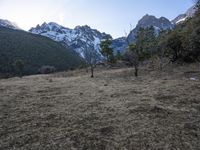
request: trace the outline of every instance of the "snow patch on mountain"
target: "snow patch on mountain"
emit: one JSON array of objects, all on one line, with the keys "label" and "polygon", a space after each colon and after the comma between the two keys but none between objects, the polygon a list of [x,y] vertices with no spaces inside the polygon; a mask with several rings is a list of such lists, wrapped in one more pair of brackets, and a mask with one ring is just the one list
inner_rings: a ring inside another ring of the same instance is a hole
[{"label": "snow patch on mountain", "polygon": [[11,22],[7,20],[0,19],[0,27],[4,27],[16,30],[21,30],[17,25],[16,23]]},{"label": "snow patch on mountain", "polygon": [[182,18],[177,21],[176,20],[176,24],[178,24],[185,21],[187,18],[188,17],[183,17],[185,18]]}]

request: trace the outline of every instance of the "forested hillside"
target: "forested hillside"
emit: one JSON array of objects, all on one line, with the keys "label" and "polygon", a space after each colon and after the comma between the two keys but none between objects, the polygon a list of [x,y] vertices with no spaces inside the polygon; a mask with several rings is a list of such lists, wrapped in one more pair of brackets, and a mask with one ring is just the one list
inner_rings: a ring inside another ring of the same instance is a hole
[{"label": "forested hillside", "polygon": [[50,66],[55,67],[56,71],[61,71],[66,70],[77,67],[81,64],[82,59],[73,51],[69,49],[67,49],[60,44],[51,40],[51,39],[37,35],[32,34],[27,32],[0,27],[0,73],[5,73],[14,74],[16,73],[15,62],[19,61],[24,64],[23,65],[23,74],[34,74],[38,73],[38,70],[43,66]]}]

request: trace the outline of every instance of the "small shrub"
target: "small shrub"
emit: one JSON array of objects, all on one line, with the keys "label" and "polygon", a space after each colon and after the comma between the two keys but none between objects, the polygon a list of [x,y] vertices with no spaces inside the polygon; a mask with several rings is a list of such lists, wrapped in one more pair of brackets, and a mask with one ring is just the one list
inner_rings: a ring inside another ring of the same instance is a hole
[{"label": "small shrub", "polygon": [[43,66],[39,69],[39,73],[44,74],[48,74],[56,72],[56,68],[53,66]]}]

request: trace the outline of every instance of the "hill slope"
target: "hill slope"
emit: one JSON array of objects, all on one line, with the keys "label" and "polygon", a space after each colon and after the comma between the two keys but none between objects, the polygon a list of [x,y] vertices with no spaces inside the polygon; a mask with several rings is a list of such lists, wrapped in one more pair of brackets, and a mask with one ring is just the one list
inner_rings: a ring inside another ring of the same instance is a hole
[{"label": "hill slope", "polygon": [[59,71],[79,66],[81,62],[81,58],[74,51],[67,49],[59,44],[59,43],[53,41],[48,38],[33,34],[22,31],[9,29],[7,28],[0,27],[0,72],[3,73],[14,73],[13,64],[16,60],[20,59],[24,62],[25,66],[24,70],[24,74],[34,74],[38,73],[38,69],[42,66],[46,65],[53,66]]}]

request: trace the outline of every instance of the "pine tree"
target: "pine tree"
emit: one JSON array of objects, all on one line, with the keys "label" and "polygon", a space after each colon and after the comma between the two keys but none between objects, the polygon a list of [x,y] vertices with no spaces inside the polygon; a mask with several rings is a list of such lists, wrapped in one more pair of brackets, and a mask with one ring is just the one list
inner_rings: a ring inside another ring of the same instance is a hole
[{"label": "pine tree", "polygon": [[100,51],[103,56],[106,57],[107,61],[112,62],[114,61],[113,49],[110,47],[112,43],[113,42],[109,39],[102,41],[100,45],[101,49],[101,51]]},{"label": "pine tree", "polygon": [[156,40],[155,31],[153,27],[148,27],[150,28],[141,28],[138,32],[136,39],[136,45],[138,52],[140,61],[142,61],[149,58],[153,56],[153,54],[156,50],[155,44],[156,46]]}]

